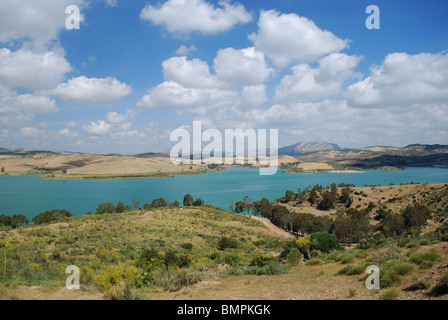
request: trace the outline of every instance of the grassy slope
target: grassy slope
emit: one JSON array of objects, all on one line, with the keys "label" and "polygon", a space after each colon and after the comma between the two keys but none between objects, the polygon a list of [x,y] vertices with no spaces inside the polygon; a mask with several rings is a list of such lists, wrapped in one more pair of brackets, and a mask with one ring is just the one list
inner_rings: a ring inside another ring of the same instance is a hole
[{"label": "grassy slope", "polygon": [[[14,271],[5,286],[0,286],[0,296],[5,299],[11,298],[30,299],[101,299],[102,295],[93,284],[95,276],[108,266],[123,262],[134,263],[142,248],[155,245],[161,250],[173,248],[182,252],[181,245],[188,242],[194,245],[191,254],[194,266],[203,265],[205,270],[201,282],[172,292],[165,290],[159,286],[150,286],[139,289],[141,298],[149,299],[378,299],[385,290],[371,291],[364,288],[365,274],[335,276],[337,272],[348,265],[354,266],[372,261],[388,248],[370,249],[364,252],[353,252],[350,258],[343,261],[333,255],[318,257],[322,265],[307,265],[302,263],[287,267],[288,273],[279,275],[230,275],[229,271],[244,268],[256,253],[276,257],[281,251],[281,234],[248,217],[209,207],[196,208],[167,208],[146,212],[137,211],[123,214],[78,216],[63,222],[8,231],[0,231],[0,239],[14,238],[20,245],[15,252]],[[369,187],[354,189],[369,194],[359,202],[364,207],[371,201],[385,203],[396,211],[414,200],[425,202],[433,210],[447,205],[448,197],[443,192],[447,188],[443,185],[409,185],[382,187],[378,189]],[[401,299],[435,299],[427,295],[435,285],[448,264],[448,242],[417,245],[413,248],[401,248],[401,259],[406,259],[406,253],[433,250],[438,253],[439,259],[431,268],[422,269],[414,266],[414,270],[403,278],[399,286]],[[240,262],[233,266],[222,261],[212,261],[209,257],[217,248],[218,239],[223,236],[239,239],[240,249],[227,249],[221,255],[240,255]],[[83,289],[76,292],[64,289],[65,267],[70,264],[77,264],[84,273],[81,277]],[[428,279],[430,287],[424,290],[410,291],[411,278],[415,276]],[[438,221],[427,226],[431,231],[442,222]],[[349,293],[350,289],[357,291],[353,298]],[[436,299],[447,299],[445,295]]]},{"label": "grassy slope", "polygon": [[[280,250],[279,243],[280,236],[266,227],[260,222],[244,216],[213,208],[204,207],[200,208],[191,208],[159,209],[149,212],[138,211],[122,214],[80,216],[71,218],[64,222],[9,231],[0,231],[0,240],[14,239],[21,245],[15,251],[13,274],[8,281],[10,287],[3,290],[3,297],[13,294],[20,298],[38,298],[43,296],[42,291],[47,292],[44,296],[50,297],[60,292],[65,282],[64,268],[71,264],[79,265],[82,273],[86,267],[90,283],[93,277],[107,266],[123,262],[134,262],[142,248],[155,246],[161,250],[171,248],[179,250],[182,243],[190,243],[194,245],[190,253],[193,258],[193,264],[204,263],[208,270],[205,277],[211,276],[220,271],[226,271],[228,267],[218,265],[206,257],[216,250],[218,239],[223,236],[238,239],[241,245],[238,254],[249,256],[258,252],[277,256]],[[97,298],[99,293],[93,286],[86,286],[88,293],[84,290],[70,293],[69,297]],[[152,292],[152,288],[145,293]]]}]

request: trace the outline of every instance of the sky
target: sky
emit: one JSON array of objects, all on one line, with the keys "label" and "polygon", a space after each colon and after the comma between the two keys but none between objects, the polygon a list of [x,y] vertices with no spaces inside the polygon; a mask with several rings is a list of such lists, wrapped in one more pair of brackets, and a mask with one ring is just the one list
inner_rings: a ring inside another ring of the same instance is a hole
[{"label": "sky", "polygon": [[[170,150],[170,133],[177,128],[191,129],[193,121],[201,120],[203,129],[279,129],[279,147],[303,141],[327,141],[348,148],[377,145],[402,147],[412,143],[448,144],[448,4],[446,0],[276,0],[220,1],[198,0],[0,0],[0,147],[97,153],[133,153]],[[76,4],[81,14],[79,29],[66,29],[66,7]],[[371,13],[365,13],[369,5],[378,6],[380,29],[368,29],[365,24]]]}]

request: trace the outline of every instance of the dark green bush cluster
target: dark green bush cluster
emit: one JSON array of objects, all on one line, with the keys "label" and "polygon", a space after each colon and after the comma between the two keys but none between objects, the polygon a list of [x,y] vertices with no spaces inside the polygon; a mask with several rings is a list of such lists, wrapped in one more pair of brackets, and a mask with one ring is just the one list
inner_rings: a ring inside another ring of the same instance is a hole
[{"label": "dark green bush cluster", "polygon": [[222,236],[218,242],[218,249],[220,250],[224,250],[230,248],[238,248],[239,244],[237,240],[233,238],[223,237]]},{"label": "dark green bush cluster", "polygon": [[53,209],[55,210],[48,211],[41,213],[33,218],[32,220],[34,224],[38,225],[51,222],[62,220],[62,219],[72,217],[72,214],[66,210],[61,210]]},{"label": "dark green bush cluster", "polygon": [[18,214],[20,215],[5,216],[7,215],[0,215],[0,226],[9,227],[13,228],[14,229],[19,227],[28,225],[29,223],[28,219],[23,215]]}]

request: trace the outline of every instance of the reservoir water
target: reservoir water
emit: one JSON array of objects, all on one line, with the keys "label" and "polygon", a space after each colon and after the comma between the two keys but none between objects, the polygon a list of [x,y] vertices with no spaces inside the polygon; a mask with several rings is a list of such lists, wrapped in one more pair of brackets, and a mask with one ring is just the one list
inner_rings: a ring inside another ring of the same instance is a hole
[{"label": "reservoir water", "polygon": [[106,202],[131,204],[134,199],[138,199],[142,203],[151,203],[153,199],[162,197],[169,201],[178,200],[181,204],[185,194],[189,193],[195,198],[200,197],[207,203],[225,209],[229,209],[229,202],[242,200],[245,195],[256,201],[264,197],[273,200],[284,195],[286,190],[292,190],[296,193],[298,188],[303,188],[317,184],[328,186],[332,183],[350,183],[358,186],[371,185],[383,185],[415,182],[424,183],[443,183],[448,182],[448,169],[436,168],[408,168],[404,171],[382,171],[370,170],[359,173],[328,173],[294,174],[281,171],[272,176],[260,176],[257,169],[230,168],[225,170],[201,175],[193,175],[175,176],[168,178],[145,179],[101,180],[49,180],[36,175],[14,176],[0,176],[0,214],[24,214],[30,219],[41,212],[53,209],[66,209],[74,215],[83,214],[90,211],[95,212],[98,204]]}]

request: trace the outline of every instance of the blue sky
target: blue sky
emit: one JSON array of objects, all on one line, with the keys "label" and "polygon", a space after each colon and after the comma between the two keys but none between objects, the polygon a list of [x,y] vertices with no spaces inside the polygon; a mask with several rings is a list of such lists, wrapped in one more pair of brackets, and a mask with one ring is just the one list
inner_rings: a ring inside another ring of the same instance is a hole
[{"label": "blue sky", "polygon": [[[190,128],[192,120],[202,120],[204,128],[231,129],[279,128],[280,146],[304,140],[316,141],[325,140],[346,147],[377,145],[402,146],[413,143],[448,143],[448,21],[448,4],[442,0],[397,0],[393,1],[331,0],[230,1],[182,0],[147,1],[133,0],[26,0],[22,1],[4,0],[0,5],[0,147],[12,147],[106,153],[125,153],[168,150],[170,131],[180,127]],[[83,17],[79,30],[65,30],[66,6],[77,4]],[[376,5],[380,8],[381,29],[369,31],[365,25],[367,5]]]}]

